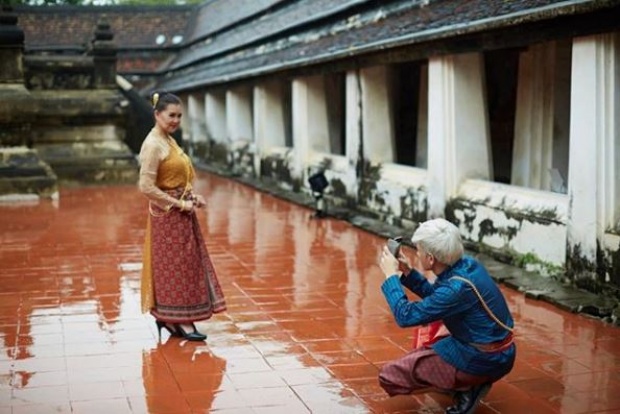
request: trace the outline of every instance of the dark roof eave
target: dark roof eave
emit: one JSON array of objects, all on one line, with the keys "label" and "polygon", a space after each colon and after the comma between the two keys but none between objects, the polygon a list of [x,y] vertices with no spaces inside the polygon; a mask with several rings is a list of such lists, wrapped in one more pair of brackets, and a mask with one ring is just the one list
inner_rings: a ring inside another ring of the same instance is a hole
[{"label": "dark roof eave", "polygon": [[[466,34],[481,31],[510,26],[518,24],[541,20],[562,15],[583,13],[607,7],[617,6],[617,0],[604,0],[598,1],[594,5],[592,0],[569,0],[533,9],[516,12],[499,17],[487,18],[465,23],[459,23],[444,27],[411,33],[395,38],[381,39],[366,44],[356,49],[360,53],[388,48]],[[203,60],[196,60],[181,66],[174,67],[173,70],[180,70],[200,62]]]},{"label": "dark roof eave", "polygon": [[[318,55],[306,56],[281,63],[268,64],[261,67],[252,67],[229,74],[184,83],[178,78],[171,82],[164,80],[161,85],[172,90],[186,90],[238,81],[261,76],[271,73],[325,63],[354,56],[374,53],[391,49],[489,31],[507,28],[521,24],[532,23],[555,17],[576,15],[614,7],[616,11],[620,10],[617,0],[601,0],[592,5],[592,0],[579,0],[577,1],[565,1],[531,10],[517,12],[497,18],[487,18],[464,24],[459,24],[407,34],[402,36],[374,41],[355,48],[346,47],[342,50]],[[166,75],[172,75],[181,68],[176,67],[174,71],[166,71]]]},{"label": "dark roof eave", "polygon": [[131,4],[127,5],[69,5],[65,4],[51,5],[30,5],[21,4],[12,6],[13,12],[20,13],[47,14],[58,14],[59,12],[68,13],[76,13],[81,14],[85,12],[124,12],[130,14],[138,13],[141,11],[167,11],[192,10],[198,8],[199,4],[149,5],[135,5]]},{"label": "dark roof eave", "polygon": [[[135,45],[137,46],[117,46],[114,50],[119,53],[134,52],[153,52],[176,53],[183,47],[179,45],[167,46]],[[30,46],[26,45],[24,49],[25,53],[38,52],[83,52],[87,50],[88,46],[71,45],[67,46],[49,45],[50,46],[42,45]]]}]

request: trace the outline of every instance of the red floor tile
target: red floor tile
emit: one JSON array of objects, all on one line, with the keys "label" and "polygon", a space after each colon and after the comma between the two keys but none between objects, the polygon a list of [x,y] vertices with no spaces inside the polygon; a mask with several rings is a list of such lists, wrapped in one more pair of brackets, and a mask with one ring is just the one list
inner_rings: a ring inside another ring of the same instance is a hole
[{"label": "red floor tile", "polygon": [[[259,192],[238,183],[200,172],[195,187],[207,200],[207,209],[198,213],[205,240],[226,295],[228,311],[196,325],[209,336],[206,343],[190,343],[164,334],[160,344],[152,317],[140,313],[140,271],[147,203],[134,186],[98,187],[62,189],[59,203],[45,201],[32,205],[0,205],[0,350],[0,414],[64,412],[81,413],[270,413],[442,413],[451,402],[450,396],[434,393],[389,398],[378,385],[377,374],[382,364],[408,351],[418,331],[397,328],[379,289],[383,278],[375,262],[384,240],[340,220],[310,220],[311,211]],[[518,358],[513,372],[495,385],[480,407],[477,414],[620,413],[620,351],[617,328],[524,297],[521,293],[502,288],[517,319]]]}]

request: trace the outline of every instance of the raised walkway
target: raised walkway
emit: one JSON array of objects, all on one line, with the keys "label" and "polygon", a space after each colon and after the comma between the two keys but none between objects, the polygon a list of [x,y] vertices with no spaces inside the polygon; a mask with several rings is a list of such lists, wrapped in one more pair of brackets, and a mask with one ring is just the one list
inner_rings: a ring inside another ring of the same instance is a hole
[{"label": "raised walkway", "polygon": [[[450,402],[446,396],[434,393],[388,398],[377,384],[377,372],[383,363],[409,350],[418,329],[398,329],[379,290],[383,277],[375,263],[385,238],[342,219],[311,220],[311,210],[234,181],[204,172],[199,174],[195,189],[206,197],[208,207],[198,214],[208,248],[227,297],[228,311],[198,325],[209,337],[205,343],[192,343],[165,336],[159,341],[152,316],[140,314],[140,265],[147,204],[135,186],[96,187],[61,189],[59,201],[0,205],[0,413],[250,413],[441,413]],[[516,319],[518,355],[514,371],[494,386],[477,413],[620,413],[620,329],[601,320],[565,310],[501,284]],[[494,275],[508,269],[513,278],[521,272],[484,258]]]}]

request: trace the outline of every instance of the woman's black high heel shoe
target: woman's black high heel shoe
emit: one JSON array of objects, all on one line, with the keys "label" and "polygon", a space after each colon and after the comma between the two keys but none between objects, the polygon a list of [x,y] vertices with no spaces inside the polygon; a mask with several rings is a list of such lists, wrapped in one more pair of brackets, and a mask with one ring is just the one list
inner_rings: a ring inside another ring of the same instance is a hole
[{"label": "woman's black high heel shoe", "polygon": [[186,332],[181,325],[182,324],[174,324],[175,328],[183,338],[189,341],[204,341],[207,337],[207,336],[197,331],[193,323],[192,324],[193,332]]},{"label": "woman's black high heel shoe", "polygon": [[180,333],[176,330],[176,327],[170,327],[167,323],[162,321],[156,320],[156,325],[158,329],[158,336],[161,341],[161,332],[162,328],[166,329],[169,332],[170,336],[177,337],[181,337]]}]

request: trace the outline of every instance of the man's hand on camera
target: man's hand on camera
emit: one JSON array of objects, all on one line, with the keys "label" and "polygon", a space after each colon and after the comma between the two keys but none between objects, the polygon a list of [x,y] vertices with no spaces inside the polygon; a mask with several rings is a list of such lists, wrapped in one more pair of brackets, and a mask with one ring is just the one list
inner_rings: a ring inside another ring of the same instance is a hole
[{"label": "man's hand on camera", "polygon": [[403,274],[408,275],[411,271],[412,267],[410,263],[408,258],[402,252],[399,252],[398,263],[399,264],[398,268]]},{"label": "man's hand on camera", "polygon": [[383,249],[380,260],[380,267],[384,274],[386,278],[387,278],[393,275],[397,275],[399,276],[403,273],[399,269],[400,265],[399,260],[392,255],[386,245]]}]

